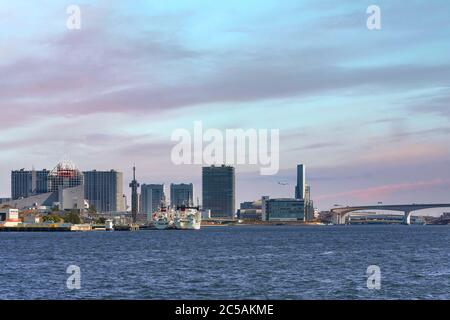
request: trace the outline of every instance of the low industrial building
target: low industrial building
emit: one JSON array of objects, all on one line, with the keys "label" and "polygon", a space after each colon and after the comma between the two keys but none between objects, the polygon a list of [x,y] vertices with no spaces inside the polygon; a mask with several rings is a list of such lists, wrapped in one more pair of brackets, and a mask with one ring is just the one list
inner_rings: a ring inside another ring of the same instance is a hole
[{"label": "low industrial building", "polygon": [[304,199],[281,198],[275,199],[271,199],[268,196],[262,197],[262,221],[278,221],[282,222],[295,221],[305,221],[305,203]]},{"label": "low industrial building", "polygon": [[25,198],[18,199],[3,203],[2,206],[5,207],[9,206],[9,207],[21,210],[26,209],[38,207],[49,207],[58,206],[59,210],[69,210],[74,209],[83,210],[88,208],[88,205],[84,198],[84,186],[83,185],[75,187],[62,189],[57,191],[36,195]]},{"label": "low industrial building", "polygon": [[256,221],[261,221],[262,219],[262,204],[261,200],[257,200],[259,201],[248,202],[244,202],[240,204],[240,208],[237,212],[237,216],[239,220]]},{"label": "low industrial building", "polygon": [[41,216],[40,215],[32,214],[27,214],[23,216],[23,223],[30,224],[38,224],[43,223],[43,220]]},{"label": "low industrial building", "polygon": [[0,209],[0,224],[5,227],[15,226],[22,222],[19,218],[19,210],[11,208],[7,208],[5,209]]},{"label": "low industrial building", "polygon": [[0,198],[0,205],[2,205],[4,203],[11,201],[11,198]]}]

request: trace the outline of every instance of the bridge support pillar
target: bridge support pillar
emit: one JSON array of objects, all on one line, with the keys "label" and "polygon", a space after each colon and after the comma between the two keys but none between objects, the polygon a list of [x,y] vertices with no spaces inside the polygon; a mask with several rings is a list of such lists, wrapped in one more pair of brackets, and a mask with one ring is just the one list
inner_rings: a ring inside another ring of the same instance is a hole
[{"label": "bridge support pillar", "polygon": [[410,225],[411,223],[411,211],[405,211],[404,216],[404,224],[406,225]]},{"label": "bridge support pillar", "polygon": [[339,215],[337,214],[332,214],[332,223],[334,224],[338,224],[339,222]]}]

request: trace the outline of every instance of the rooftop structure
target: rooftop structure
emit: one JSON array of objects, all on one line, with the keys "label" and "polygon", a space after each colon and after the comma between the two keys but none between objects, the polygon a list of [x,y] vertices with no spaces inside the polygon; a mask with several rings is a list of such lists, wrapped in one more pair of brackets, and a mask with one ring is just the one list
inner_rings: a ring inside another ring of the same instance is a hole
[{"label": "rooftop structure", "polygon": [[72,188],[79,186],[84,184],[84,178],[82,172],[78,170],[72,162],[66,160],[57,164],[57,166],[49,173],[48,178],[48,192],[55,192],[61,189]]}]

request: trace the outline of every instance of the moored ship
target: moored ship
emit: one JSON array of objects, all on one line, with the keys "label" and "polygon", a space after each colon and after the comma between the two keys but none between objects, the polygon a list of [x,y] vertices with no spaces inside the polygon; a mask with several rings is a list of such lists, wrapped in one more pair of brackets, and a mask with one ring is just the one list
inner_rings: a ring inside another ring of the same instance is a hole
[{"label": "moored ship", "polygon": [[174,220],[174,225],[176,229],[183,230],[201,230],[201,213],[198,207],[192,207],[182,206],[177,208]]},{"label": "moored ship", "polygon": [[173,224],[173,214],[172,210],[168,209],[166,206],[164,200],[161,205],[160,209],[153,214],[153,223],[154,227],[158,230],[165,230],[170,228]]}]

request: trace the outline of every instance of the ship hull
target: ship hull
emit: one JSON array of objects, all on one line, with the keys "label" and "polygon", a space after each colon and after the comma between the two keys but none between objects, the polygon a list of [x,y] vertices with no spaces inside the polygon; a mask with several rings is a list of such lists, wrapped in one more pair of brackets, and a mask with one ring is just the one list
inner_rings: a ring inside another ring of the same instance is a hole
[{"label": "ship hull", "polygon": [[163,222],[155,221],[153,224],[156,229],[159,230],[165,230],[169,228],[169,223],[167,222]]},{"label": "ship hull", "polygon": [[200,230],[201,226],[201,222],[197,221],[179,221],[177,228],[181,230]]}]

